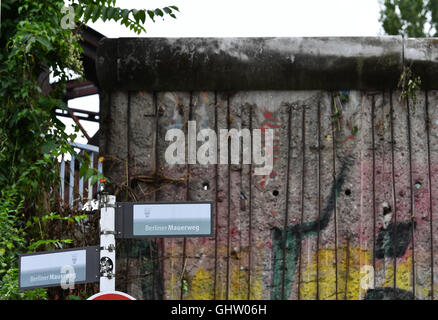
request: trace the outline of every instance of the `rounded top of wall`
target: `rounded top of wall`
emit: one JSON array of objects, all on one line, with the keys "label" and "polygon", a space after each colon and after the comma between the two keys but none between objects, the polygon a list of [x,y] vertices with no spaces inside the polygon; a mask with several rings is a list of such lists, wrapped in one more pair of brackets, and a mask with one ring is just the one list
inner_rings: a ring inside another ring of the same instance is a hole
[{"label": "rounded top of wall", "polygon": [[215,90],[219,91],[250,90],[331,90],[354,89],[372,90],[396,88],[404,65],[410,66],[414,74],[421,77],[423,89],[438,89],[438,82],[432,80],[438,76],[438,38],[407,39],[397,36],[385,36],[383,37],[318,37],[296,38],[119,38],[115,39],[105,38],[100,41],[97,53],[96,65],[99,84],[103,89],[177,91]]}]

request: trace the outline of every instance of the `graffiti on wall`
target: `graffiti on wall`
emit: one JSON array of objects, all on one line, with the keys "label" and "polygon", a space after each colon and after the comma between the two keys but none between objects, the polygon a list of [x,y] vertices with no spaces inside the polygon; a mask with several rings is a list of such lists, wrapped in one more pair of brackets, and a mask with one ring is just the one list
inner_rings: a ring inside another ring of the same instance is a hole
[{"label": "graffiti on wall", "polygon": [[[280,153],[280,147],[285,150],[285,140],[280,140],[280,134],[286,134],[284,114],[254,104],[257,120],[263,129],[274,129],[274,167],[271,173],[249,181],[240,167],[231,168],[231,190],[235,190],[228,208],[222,203],[222,217],[229,213],[230,219],[229,227],[222,220],[218,232],[221,241],[214,256],[214,238],[200,241],[188,241],[184,257],[182,242],[175,242],[173,247],[167,246],[164,253],[152,252],[160,257],[172,257],[174,266],[172,270],[167,270],[166,260],[139,269],[139,273],[147,273],[151,279],[136,290],[146,292],[145,284],[154,284],[156,292],[163,278],[163,297],[178,298],[182,289],[185,299],[225,299],[225,280],[229,286],[229,299],[283,299],[296,298],[295,291],[298,287],[300,299],[346,299],[420,299],[431,296],[431,273],[429,260],[432,231],[430,227],[429,182],[425,180],[428,174],[432,177],[431,185],[435,186],[438,168],[434,163],[437,151],[432,152],[430,175],[425,152],[412,162],[412,174],[424,183],[413,188],[409,185],[407,152],[402,149],[406,143],[406,128],[399,129],[394,149],[398,152],[391,163],[383,147],[388,151],[391,142],[385,132],[389,130],[387,112],[381,112],[381,120],[375,120],[375,138],[382,150],[372,149],[370,136],[364,138],[364,130],[371,132],[371,113],[359,114],[370,105],[360,92],[350,92],[349,102],[339,104],[346,116],[335,122],[335,132],[330,131],[330,116],[328,110],[321,120],[327,132],[321,133],[325,155],[331,156],[332,141],[337,138],[345,153],[336,153],[336,175],[323,171],[326,178],[320,212],[314,211],[315,188],[316,180],[309,179],[302,200],[292,192],[293,201],[304,202],[302,219],[283,226],[284,218],[277,214],[278,203],[287,199],[280,187],[285,182],[283,176],[286,152]],[[207,197],[198,187],[208,177],[212,179],[207,186],[209,199],[224,199],[230,194],[226,179],[221,181],[223,187],[215,187],[214,180],[218,177],[203,170],[203,175],[195,176],[173,188],[185,197],[187,189],[198,198]],[[175,108],[168,108],[160,125],[182,129],[187,123],[189,94],[165,93],[166,103]],[[312,152],[318,152],[314,138],[316,123],[312,123],[316,117],[311,109],[306,120],[306,158],[311,167]],[[219,120],[207,118],[213,95],[208,100],[203,93],[194,99],[193,116],[205,123]],[[232,224],[236,214],[248,226],[249,207],[253,209],[252,228],[244,230]],[[390,169],[395,171],[394,183],[397,189],[393,191],[381,183],[392,180]],[[379,178],[375,195],[371,190],[373,170]],[[171,191],[161,194],[159,200],[173,200],[174,195]],[[373,219],[372,204],[374,200],[381,209]],[[255,187],[252,194],[241,190],[241,185]],[[290,126],[298,133],[302,130],[298,120]],[[352,193],[350,198],[344,196],[337,198],[343,189]],[[351,230],[351,243],[345,243],[345,236]],[[226,122],[225,113],[219,109],[218,117]],[[418,146],[412,153],[421,153],[425,146]],[[196,256],[201,242],[204,250],[202,255]],[[297,165],[293,174],[299,176],[301,168]],[[298,212],[293,209],[288,212],[293,219]],[[226,235],[230,237],[230,247],[225,246]],[[414,203],[415,209],[412,215],[409,200]],[[417,132],[411,131],[414,146]],[[397,119],[407,116],[402,109]],[[376,156],[376,164],[372,164],[372,151]],[[252,242],[249,246],[248,236],[252,231]],[[125,262],[136,259],[136,252]],[[293,154],[291,162],[301,160]],[[231,261],[227,272],[225,260]],[[314,244],[320,240],[321,246],[315,248]],[[234,186],[235,176],[241,179]],[[339,219],[333,228],[334,216]],[[214,289],[214,280],[221,284]],[[421,275],[422,269],[427,271],[427,275]],[[437,134],[434,128],[430,136]],[[251,285],[247,284],[250,273]],[[294,180],[295,187],[301,184]],[[167,294],[172,290],[178,294]],[[159,299],[161,293],[153,295]],[[322,239],[317,240],[320,231]],[[415,279],[420,283],[415,287]]]},{"label": "graffiti on wall", "polygon": [[[352,164],[350,158],[346,157],[342,164],[341,169],[331,188],[328,198],[320,216],[319,220],[315,221],[298,224],[287,227],[286,234],[279,228],[274,228],[272,237],[273,251],[273,259],[271,299],[277,300],[289,297],[297,262],[300,255],[300,243],[305,237],[314,236],[320,231],[326,228],[328,224],[334,208],[336,195],[340,190],[343,184],[349,168]],[[283,253],[285,258],[283,261]]]},{"label": "graffiti on wall", "polygon": [[271,129],[274,131],[273,148],[273,168],[268,175],[263,175],[259,184],[261,188],[265,188],[269,183],[269,181],[275,178],[277,174],[275,170],[275,165],[279,157],[280,148],[279,143],[280,145],[280,134],[279,130],[281,126],[280,124],[281,122],[280,120],[276,119],[274,113],[268,111],[264,111],[263,114],[264,120],[261,126],[261,132],[263,133],[267,129]]}]

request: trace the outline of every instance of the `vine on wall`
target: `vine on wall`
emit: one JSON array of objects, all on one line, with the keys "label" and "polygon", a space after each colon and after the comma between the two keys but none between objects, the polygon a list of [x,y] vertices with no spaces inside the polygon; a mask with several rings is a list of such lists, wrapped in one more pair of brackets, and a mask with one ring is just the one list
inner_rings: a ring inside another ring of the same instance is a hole
[{"label": "vine on wall", "polygon": [[[59,298],[76,299],[80,296],[86,297],[96,289],[92,286],[83,285],[72,293],[53,289],[18,290],[18,254],[22,253],[63,248],[71,246],[94,244],[98,241],[89,235],[95,233],[96,219],[60,206],[59,197],[54,190],[58,190],[57,158],[65,153],[75,154],[83,168],[88,168],[88,160],[77,155],[68,142],[76,139],[76,134],[66,134],[64,124],[56,117],[55,107],[66,108],[63,98],[67,82],[72,74],[83,75],[81,58],[82,50],[78,43],[80,36],[75,30],[83,23],[99,19],[116,21],[138,33],[145,31],[144,22],[168,15],[174,18],[178,7],[172,6],[150,10],[130,10],[116,7],[116,0],[70,0],[70,9],[65,9],[63,0],[1,0],[0,75],[0,299],[36,299]],[[51,91],[45,94],[40,87],[40,78],[50,70],[58,81],[51,85]],[[95,173],[81,168],[80,176],[91,177],[95,183],[99,177]]]}]

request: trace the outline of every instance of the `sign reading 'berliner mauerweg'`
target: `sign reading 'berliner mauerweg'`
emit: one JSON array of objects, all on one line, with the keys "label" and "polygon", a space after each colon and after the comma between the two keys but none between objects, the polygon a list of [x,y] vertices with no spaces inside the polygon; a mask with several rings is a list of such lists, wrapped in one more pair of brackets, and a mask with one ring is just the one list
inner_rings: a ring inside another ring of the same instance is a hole
[{"label": "sign reading 'berliner mauerweg'", "polygon": [[74,288],[74,284],[94,282],[98,280],[98,263],[99,251],[98,246],[60,250],[56,251],[19,255],[19,289],[25,289],[38,288],[54,286],[59,286],[67,288]]},{"label": "sign reading 'berliner mauerweg'", "polygon": [[123,238],[148,237],[150,236],[155,237],[212,236],[212,202],[186,202],[184,203],[121,203],[123,212],[123,221],[118,220],[124,225],[118,228],[121,232]]}]

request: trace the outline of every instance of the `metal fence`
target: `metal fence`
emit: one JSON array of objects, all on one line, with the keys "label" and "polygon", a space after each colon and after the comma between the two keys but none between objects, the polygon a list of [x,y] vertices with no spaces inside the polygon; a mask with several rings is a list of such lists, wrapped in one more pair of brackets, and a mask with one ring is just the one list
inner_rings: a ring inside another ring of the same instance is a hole
[{"label": "metal fence", "polygon": [[[60,176],[60,193],[61,201],[63,205],[67,204],[71,208],[77,205],[80,210],[83,207],[84,203],[93,199],[95,195],[97,199],[99,195],[97,191],[100,190],[100,181],[97,182],[97,186],[93,186],[91,183],[91,179],[85,179],[79,176],[79,163],[74,154],[70,154],[70,159],[68,159],[68,155],[63,155],[60,162],[60,168],[59,172]],[[90,168],[96,168],[102,174],[102,163],[98,159],[99,147],[91,145],[72,142],[71,144],[75,149],[79,149],[79,154],[84,153],[88,153],[90,160]]]}]

